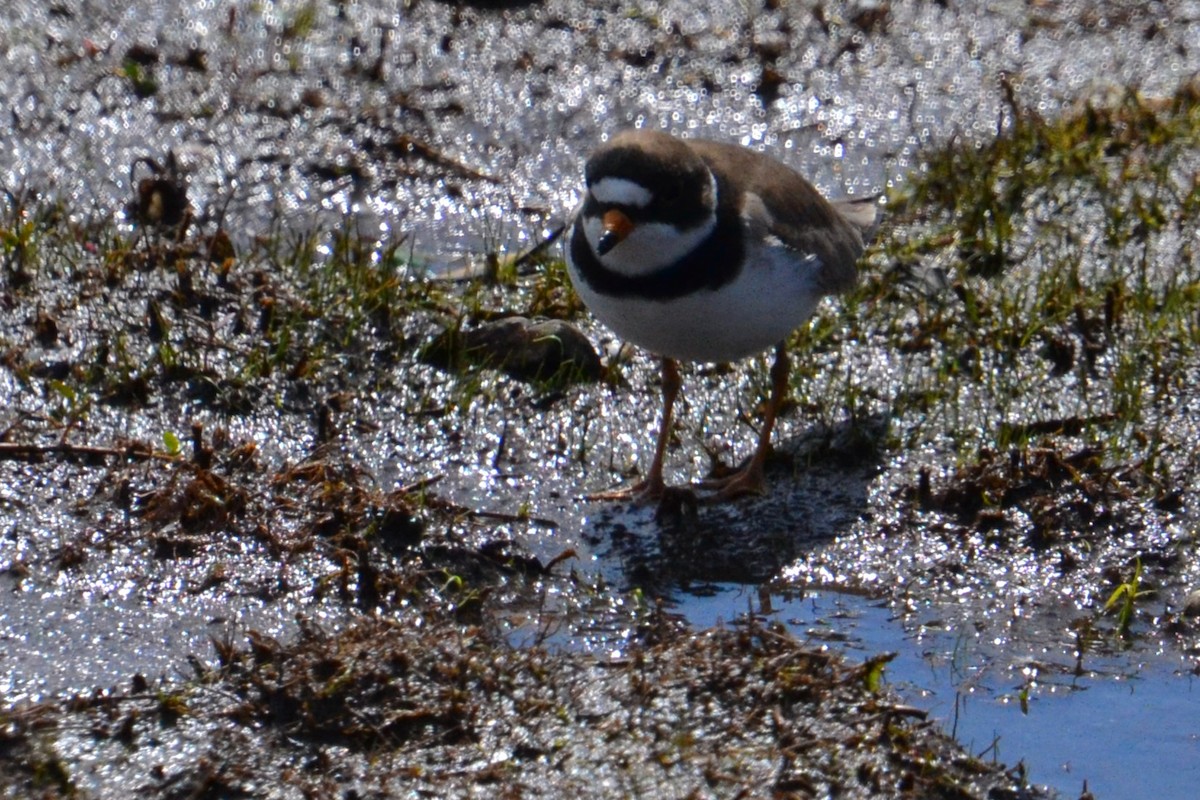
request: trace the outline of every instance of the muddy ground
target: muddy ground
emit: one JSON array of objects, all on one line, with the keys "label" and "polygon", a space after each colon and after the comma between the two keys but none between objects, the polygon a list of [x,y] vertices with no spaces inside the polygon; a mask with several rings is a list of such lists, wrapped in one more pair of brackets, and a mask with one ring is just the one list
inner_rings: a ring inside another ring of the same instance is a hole
[{"label": "muddy ground", "polygon": [[[83,797],[137,794],[164,798],[411,795],[596,796],[790,795],[1037,796],[1018,776],[963,752],[878,681],[888,657],[853,664],[752,616],[724,629],[694,632],[649,593],[608,585],[600,574],[576,571],[573,549],[544,561],[521,546],[510,530],[542,523],[527,510],[481,511],[444,497],[433,474],[385,488],[363,465],[361,442],[376,403],[417,403],[397,446],[433,424],[452,459],[469,458],[486,437],[466,423],[479,402],[516,421],[569,405],[577,370],[525,384],[451,358],[448,370],[426,364],[446,322],[487,319],[496,304],[579,313],[560,281],[473,290],[412,279],[381,266],[360,241],[335,232],[333,255],[317,258],[312,236],[242,253],[191,225],[147,226],[126,237],[106,222],[71,223],[64,207],[12,203],[3,298],[10,311],[3,372],[10,396],[3,441],[7,700],[0,749],[5,796]],[[168,670],[145,672],[143,619],[197,608],[217,610],[200,624],[208,642],[167,653]],[[289,608],[299,616],[275,638],[237,613],[250,602],[278,618]],[[601,631],[604,654],[552,643],[561,629]],[[94,640],[104,652],[86,664]]]}]

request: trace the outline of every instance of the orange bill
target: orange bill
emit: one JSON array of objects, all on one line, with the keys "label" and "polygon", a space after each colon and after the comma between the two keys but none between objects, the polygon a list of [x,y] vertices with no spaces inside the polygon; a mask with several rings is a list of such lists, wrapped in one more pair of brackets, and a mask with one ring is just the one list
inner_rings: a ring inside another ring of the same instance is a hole
[{"label": "orange bill", "polygon": [[597,255],[603,255],[611,250],[631,233],[635,226],[632,220],[623,212],[617,209],[610,209],[602,216],[603,232],[597,246]]}]

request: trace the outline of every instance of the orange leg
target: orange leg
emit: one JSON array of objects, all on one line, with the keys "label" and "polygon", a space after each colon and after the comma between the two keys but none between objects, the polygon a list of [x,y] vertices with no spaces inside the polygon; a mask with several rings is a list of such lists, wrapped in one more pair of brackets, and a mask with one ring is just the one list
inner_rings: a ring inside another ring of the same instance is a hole
[{"label": "orange leg", "polygon": [[648,474],[644,479],[627,488],[589,495],[586,500],[631,500],[636,503],[643,504],[658,500],[663,496],[666,487],[663,477],[665,451],[670,435],[674,404],[681,388],[682,382],[677,363],[672,359],[666,357],[662,358],[662,385],[663,405],[660,427],[656,443],[655,454]]},{"label": "orange leg", "polygon": [[786,393],[791,366],[785,345],[782,341],[775,348],[775,358],[770,371],[772,386],[771,393],[760,430],[757,445],[753,456],[744,468],[725,478],[701,483],[702,488],[716,490],[711,494],[705,496],[701,502],[705,504],[716,504],[751,494],[763,494],[765,490],[765,463],[770,447],[770,440],[778,412]]}]

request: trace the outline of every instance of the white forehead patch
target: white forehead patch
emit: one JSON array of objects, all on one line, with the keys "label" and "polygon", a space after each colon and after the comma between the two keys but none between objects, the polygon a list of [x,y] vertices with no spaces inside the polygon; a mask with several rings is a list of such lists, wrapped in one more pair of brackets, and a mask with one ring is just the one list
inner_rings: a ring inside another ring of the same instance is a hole
[{"label": "white forehead patch", "polygon": [[651,191],[637,183],[623,178],[606,177],[595,182],[590,188],[591,193],[598,202],[608,205],[628,206],[638,208],[644,208],[651,202],[653,195]]}]

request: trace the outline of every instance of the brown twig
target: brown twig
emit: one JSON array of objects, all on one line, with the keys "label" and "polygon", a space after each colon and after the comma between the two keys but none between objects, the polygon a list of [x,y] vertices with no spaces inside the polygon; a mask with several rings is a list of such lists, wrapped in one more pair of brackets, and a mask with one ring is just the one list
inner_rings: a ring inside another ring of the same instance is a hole
[{"label": "brown twig", "polygon": [[394,155],[399,158],[415,157],[437,166],[444,168],[463,177],[493,183],[499,183],[498,179],[473,168],[447,155],[425,142],[406,134],[400,134],[389,144],[389,148]]},{"label": "brown twig", "polygon": [[404,495],[422,491],[430,486],[435,484],[445,478],[444,474],[438,474],[420,479],[397,489],[396,493]]},{"label": "brown twig", "polygon": [[546,237],[514,260],[513,267],[518,274],[526,274],[536,268],[533,262],[538,256],[560,238],[571,222],[565,222],[556,226]]},{"label": "brown twig", "polygon": [[552,529],[557,529],[559,525],[558,521],[548,518],[536,517],[523,514],[516,514],[504,512],[487,511],[464,509],[466,515],[472,518],[502,522],[519,523],[526,523],[541,527]]},{"label": "brown twig", "polygon": [[110,447],[87,445],[79,445],[63,442],[45,445],[22,443],[0,442],[0,460],[16,460],[35,461],[54,455],[70,457],[93,458],[115,457],[142,460],[152,460],[177,461],[181,457],[160,451],[156,451],[144,443],[133,443],[120,447]]}]

